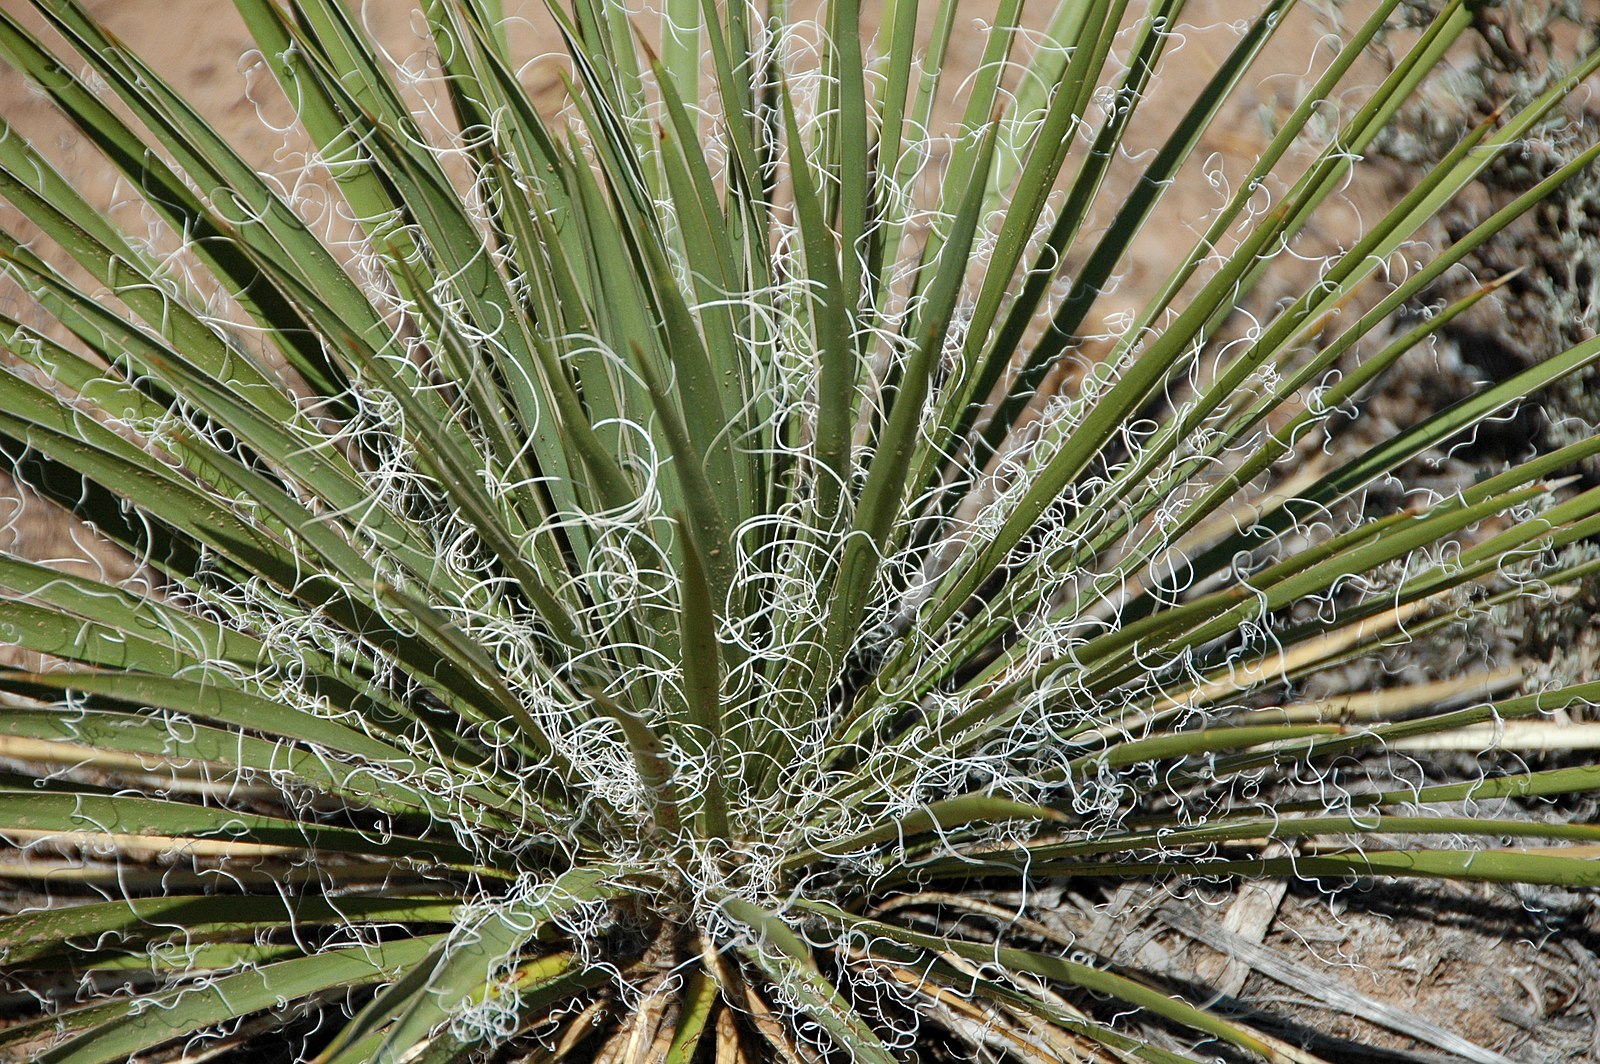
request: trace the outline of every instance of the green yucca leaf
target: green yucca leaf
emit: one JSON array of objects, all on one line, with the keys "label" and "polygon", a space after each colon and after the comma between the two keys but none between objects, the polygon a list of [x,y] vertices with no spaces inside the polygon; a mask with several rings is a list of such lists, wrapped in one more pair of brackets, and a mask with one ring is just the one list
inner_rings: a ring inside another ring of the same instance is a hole
[{"label": "green yucca leaf", "polygon": [[682,999],[682,1010],[670,1044],[663,1059],[664,1064],[687,1064],[694,1056],[710,1028],[709,1022],[719,999],[715,981],[703,972],[696,972],[691,977]]},{"label": "green yucca leaf", "polygon": [[895,1058],[838,991],[815,966],[806,945],[780,916],[742,899],[730,898],[722,904],[731,917],[754,933],[756,941],[744,950],[756,966],[797,997],[806,1016],[821,1027],[853,1058],[869,1064],[893,1064]]},{"label": "green yucca leaf", "polygon": [[116,1061],[143,1049],[230,1018],[333,987],[373,984],[418,962],[441,936],[427,936],[370,947],[349,947],[267,965],[217,979],[202,991],[187,989],[144,1000],[159,1011],[130,1014],[129,1006],[119,1003],[87,1009],[71,1023],[83,1032],[42,1054],[38,1060],[63,1063]]},{"label": "green yucca leaf", "polygon": [[[1312,5],[1262,0],[1206,69],[1169,98],[1187,15],[1184,0],[1068,0],[1039,15],[1001,0],[966,50],[975,12],[952,0],[749,5],[669,0],[653,22],[612,1],[422,0],[407,54],[344,0],[235,0],[240,19],[298,130],[283,173],[258,172],[232,138],[77,0],[35,0],[33,13],[0,12],[0,54],[105,161],[125,203],[83,191],[51,142],[1,125],[0,447],[26,521],[71,513],[83,559],[56,559],[24,537],[0,557],[1,969],[17,994],[0,1056],[59,1062],[268,1052],[299,1061],[757,1061],[1321,1059],[1319,1032],[1222,1010],[1210,990],[1083,942],[1040,883],[1098,899],[1103,884],[1399,877],[1588,888],[1600,885],[1600,829],[1569,817],[1600,779],[1581,752],[1437,754],[1427,744],[1588,716],[1600,684],[1549,681],[1531,651],[1447,675],[1425,659],[1452,632],[1593,587],[1600,490],[1584,477],[1600,435],[1568,424],[1481,458],[1462,441],[1594,368],[1600,339],[1525,354],[1518,369],[1380,428],[1363,412],[1524,281],[1519,267],[1451,289],[1449,279],[1593,172],[1600,145],[1551,133],[1600,68],[1597,51],[1482,119],[1334,248],[1319,223],[1438,76],[1477,46],[1480,4],[1446,0],[1405,31],[1415,5],[1382,0],[1306,70],[1282,119],[1197,218],[1173,204],[1282,41],[1313,26]],[[1532,143],[1555,155],[1527,185],[1480,211],[1474,186]],[[530,95],[521,29],[527,23],[562,52],[559,100]],[[1419,667],[1422,681],[1365,688],[1362,676]],[[1455,239],[1419,251],[1448,217]]]},{"label": "green yucca leaf", "polygon": [[946,952],[967,961],[979,963],[997,962],[1013,972],[1025,973],[1053,981],[1075,984],[1107,995],[1129,1004],[1145,1007],[1165,1018],[1221,1038],[1264,1057],[1273,1055],[1264,1043],[1238,1027],[1127,978],[1066,958],[940,938],[844,913],[836,913],[837,917],[846,928],[874,931],[898,942]]}]

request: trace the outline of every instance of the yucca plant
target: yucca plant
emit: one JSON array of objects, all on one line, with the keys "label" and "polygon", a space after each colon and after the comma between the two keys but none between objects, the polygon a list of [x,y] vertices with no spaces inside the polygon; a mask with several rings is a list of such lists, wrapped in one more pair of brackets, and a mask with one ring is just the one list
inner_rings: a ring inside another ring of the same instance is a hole
[{"label": "yucca plant", "polygon": [[[236,0],[313,151],[295,176],[260,175],[179,95],[72,0],[35,0],[51,39],[0,13],[0,48],[127,180],[149,225],[121,228],[14,132],[0,138],[0,192],[28,225],[2,237],[6,274],[31,305],[1,318],[0,427],[16,480],[125,550],[121,579],[0,557],[0,625],[14,646],[0,716],[7,900],[0,941],[15,1022],[0,1030],[0,1056],[67,1062],[169,1059],[753,1061],[1316,1059],[1304,1048],[1076,941],[1050,911],[1051,884],[1403,876],[1575,886],[1600,884],[1599,828],[1560,820],[1560,797],[1600,787],[1600,766],[1403,752],[1415,739],[1591,705],[1600,687],[1457,674],[1362,695],[1345,669],[1524,597],[1556,595],[1599,571],[1600,492],[1564,474],[1600,448],[1593,433],[1441,491],[1411,485],[1418,461],[1600,357],[1600,340],[1560,352],[1374,444],[1338,452],[1339,427],[1386,373],[1500,283],[1444,307],[1427,304],[1433,282],[1600,154],[1594,145],[1414,269],[1386,269],[1490,161],[1547,132],[1565,95],[1600,67],[1593,54],[1530,105],[1488,119],[1284,301],[1254,297],[1417,87],[1460,46],[1479,5],[1451,0],[1377,78],[1350,72],[1400,4],[1383,0],[1316,69],[1278,131],[1129,319],[1092,342],[1101,297],[1295,0],[1269,0],[1127,182],[1109,183],[1185,4],[1180,0],[1064,0],[1042,36],[1020,30],[1020,0],[1000,0],[977,72],[956,89],[940,75],[961,9],[890,0],[866,37],[857,0],[811,10],[674,0],[652,21],[605,0],[549,8],[570,60],[561,114],[535,108],[496,0],[426,0],[416,18],[429,60],[394,60],[338,0]],[[1397,512],[1362,506],[1376,482],[1413,487]]]}]

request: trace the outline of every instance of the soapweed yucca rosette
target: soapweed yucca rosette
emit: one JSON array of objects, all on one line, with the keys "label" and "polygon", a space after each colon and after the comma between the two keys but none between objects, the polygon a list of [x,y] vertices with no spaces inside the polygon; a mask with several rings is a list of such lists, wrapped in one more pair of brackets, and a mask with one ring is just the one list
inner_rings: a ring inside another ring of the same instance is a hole
[{"label": "soapweed yucca rosette", "polygon": [[[958,5],[889,0],[866,41],[856,0],[809,12],[669,0],[661,23],[598,0],[550,9],[570,57],[570,103],[555,122],[530,103],[495,0],[426,0],[416,18],[435,65],[395,64],[336,0],[236,0],[316,155],[301,175],[261,175],[77,2],[37,0],[63,55],[0,14],[0,47],[127,179],[154,231],[120,229],[14,132],[0,138],[0,193],[30,225],[0,246],[8,277],[35,307],[1,319],[0,432],[16,478],[127,550],[125,581],[0,557],[0,625],[20,650],[2,679],[0,829],[15,914],[0,919],[3,972],[33,1013],[0,1031],[0,1055],[80,1062],[258,1052],[270,1059],[719,1061],[1188,1059],[1186,1053],[1308,1060],[1308,1053],[1079,946],[1029,909],[1030,890],[1061,880],[1398,876],[1593,886],[1600,829],[1544,814],[1538,802],[1600,786],[1600,767],[1531,768],[1491,753],[1398,779],[1384,754],[1421,737],[1588,705],[1600,683],[1554,688],[1454,676],[1361,698],[1302,696],[1308,679],[1524,596],[1554,595],[1595,572],[1600,493],[1564,475],[1600,447],[1591,436],[1367,518],[1363,490],[1595,361],[1600,340],[1581,344],[1307,473],[1306,458],[1376,381],[1499,283],[1418,315],[1436,279],[1600,154],[1593,145],[1413,270],[1383,268],[1493,159],[1541,133],[1598,55],[1531,104],[1488,119],[1252,329],[1237,314],[1473,20],[1473,4],[1450,2],[1367,84],[1349,71],[1399,6],[1384,0],[1322,64],[1268,146],[1194,241],[1173,241],[1170,277],[1098,347],[1083,342],[1133,243],[1294,2],[1266,3],[1129,185],[1106,182],[1183,9],[1182,0],[1066,0],[1041,40],[1021,41],[1018,0],[1001,0],[978,71],[956,91],[939,80]],[[354,234],[331,234],[296,210],[315,177],[332,184]]]}]

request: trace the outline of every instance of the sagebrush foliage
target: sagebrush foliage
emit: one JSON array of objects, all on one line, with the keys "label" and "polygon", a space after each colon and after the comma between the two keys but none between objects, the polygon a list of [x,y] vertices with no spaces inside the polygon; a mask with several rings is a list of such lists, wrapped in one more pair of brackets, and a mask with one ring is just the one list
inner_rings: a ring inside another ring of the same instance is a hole
[{"label": "sagebrush foliage", "polygon": [[[1438,279],[1600,156],[1589,144],[1427,261],[1401,268],[1417,233],[1497,159],[1541,134],[1600,56],[1466,134],[1399,202],[1260,321],[1245,308],[1377,138],[1473,23],[1475,4],[1448,3],[1371,85],[1349,72],[1399,4],[1386,0],[1311,75],[1291,114],[1134,315],[1095,325],[1132,246],[1295,2],[1266,3],[1128,185],[1109,181],[1183,10],[1182,0],[1066,0],[1041,37],[1020,30],[1020,0],[1001,0],[979,70],[954,92],[939,77],[961,10],[892,0],[867,40],[856,0],[809,12],[669,0],[662,23],[599,0],[547,11],[568,52],[569,104],[552,122],[530,102],[498,3],[426,0],[415,55],[390,56],[337,0],[236,0],[315,153],[299,172],[262,176],[74,1],[35,3],[70,59],[0,13],[0,52],[45,91],[139,194],[151,233],[124,232],[9,129],[0,140],[0,193],[44,237],[3,236],[7,275],[38,309],[1,317],[0,429],[17,481],[84,518],[137,562],[125,582],[0,557],[0,625],[29,659],[1,676],[0,745],[12,768],[0,804],[19,912],[0,920],[5,976],[39,1014],[0,1031],[0,1052],[62,1062],[243,1051],[319,1060],[759,1060],[1315,1058],[1085,950],[1035,909],[1031,891],[1054,880],[1400,875],[1594,886],[1598,829],[1545,816],[1538,802],[1600,786],[1600,767],[1414,761],[1406,744],[1484,722],[1515,723],[1596,700],[1600,682],[1554,687],[1477,674],[1376,693],[1304,691],[1402,639],[1522,600],[1548,601],[1593,572],[1600,494],[1562,475],[1600,449],[1592,433],[1443,493],[1413,484],[1402,510],[1370,520],[1358,505],[1367,487],[1593,363],[1600,341],[1560,350],[1366,450],[1327,458],[1329,431],[1390,367],[1504,282],[1490,277],[1452,303],[1427,303]],[[965,117],[939,129],[948,97]]]}]

